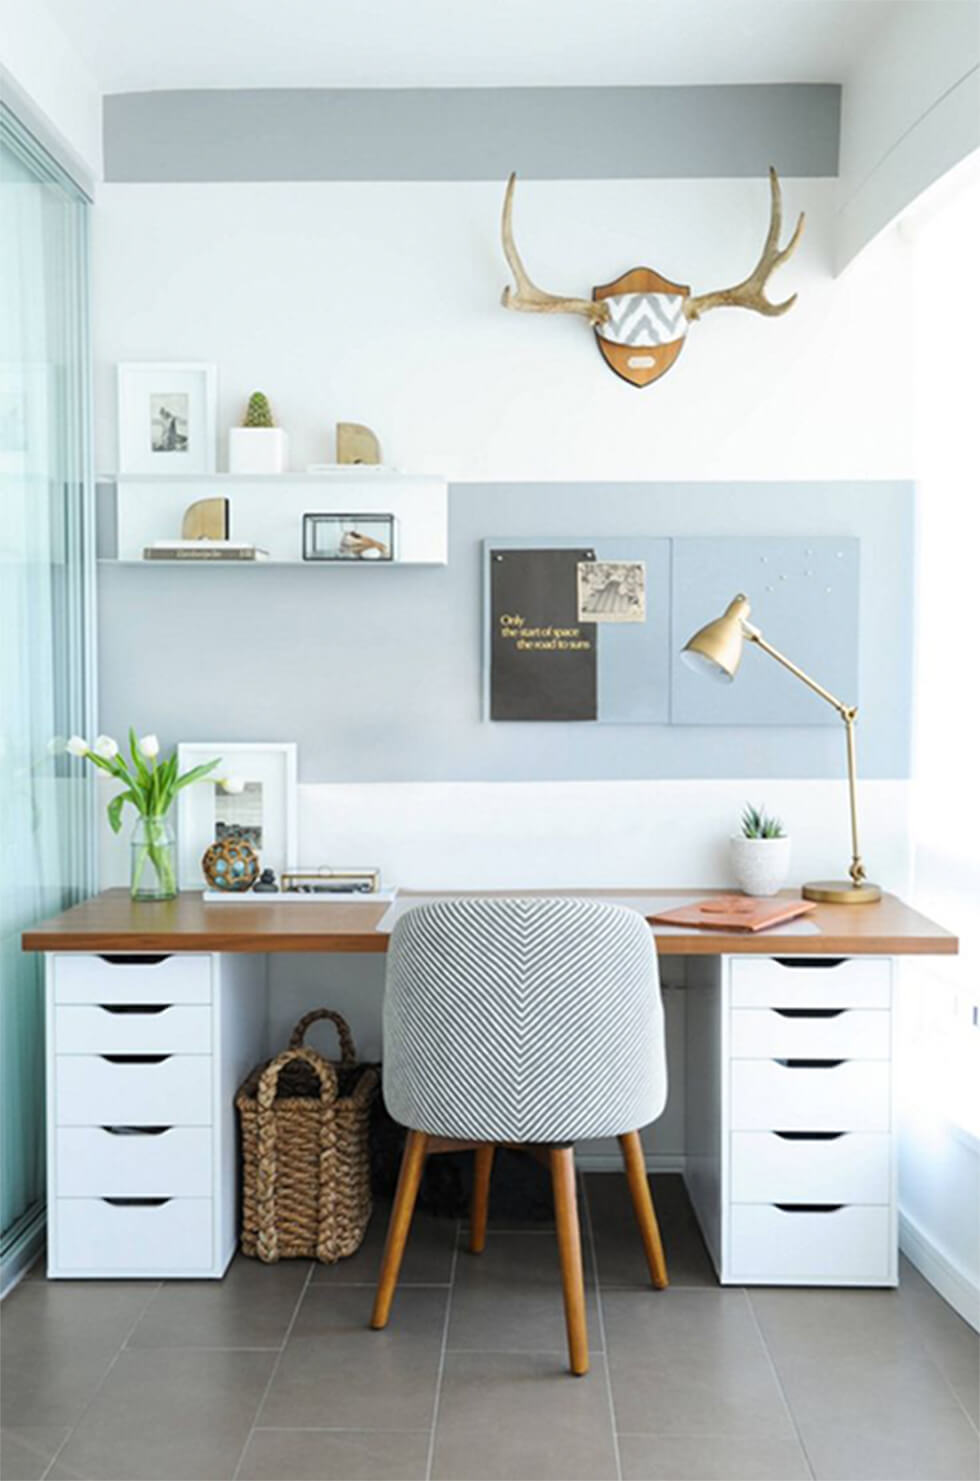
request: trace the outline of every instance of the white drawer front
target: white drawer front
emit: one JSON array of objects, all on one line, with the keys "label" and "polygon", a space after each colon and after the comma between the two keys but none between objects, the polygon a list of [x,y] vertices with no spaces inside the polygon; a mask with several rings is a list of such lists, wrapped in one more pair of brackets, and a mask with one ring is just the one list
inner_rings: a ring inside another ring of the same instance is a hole
[{"label": "white drawer front", "polygon": [[890,1055],[890,1013],[880,1009],[762,1009],[733,1009],[731,1016],[731,1055],[735,1058],[775,1058],[780,1057],[874,1059],[888,1059]]},{"label": "white drawer front", "polygon": [[209,1125],[211,1121],[211,1080],[212,1064],[210,1056],[173,1056],[154,1062],[119,1063],[100,1056],[55,1056],[55,1116],[57,1125]]},{"label": "white drawer front", "polygon": [[733,1130],[829,1130],[886,1132],[890,1126],[890,1067],[887,1062],[851,1061],[814,1067],[784,1064],[774,1060],[734,1060],[731,1065],[731,1126]]},{"label": "white drawer front", "polygon": [[207,1003],[211,1002],[211,958],[206,955],[137,956],[108,958],[86,954],[57,954],[52,959],[55,1002],[86,1004],[111,1003],[148,1003],[152,1004]]},{"label": "white drawer front", "polygon": [[732,1006],[737,1008],[774,1007],[836,1008],[841,1007],[888,1008],[890,1004],[891,965],[887,958],[858,958],[842,959],[833,964],[823,965],[819,959],[793,958],[788,965],[775,958],[738,957],[729,961]]},{"label": "white drawer front", "polygon": [[730,1211],[730,1279],[739,1280],[782,1281],[853,1284],[886,1284],[892,1279],[892,1225],[889,1207],[846,1206],[827,1212],[786,1211],[773,1205],[733,1205]]},{"label": "white drawer front", "polygon": [[110,1130],[102,1127],[60,1127],[56,1134],[56,1177],[60,1197],[210,1197],[212,1192],[212,1130],[207,1127],[172,1127],[152,1133],[131,1134],[128,1128],[116,1126]]},{"label": "white drawer front", "polygon": [[735,1203],[804,1203],[889,1204],[891,1195],[890,1138],[886,1133],[836,1133],[829,1139],[783,1137],[771,1132],[735,1132],[731,1138],[731,1200]]},{"label": "white drawer front", "polygon": [[55,1213],[55,1247],[57,1271],[147,1274],[210,1270],[213,1264],[212,1206],[210,1198],[175,1199],[156,1205],[116,1205],[97,1198],[58,1198]]},{"label": "white drawer front", "polygon": [[124,1005],[58,1005],[55,1010],[55,1047],[58,1054],[87,1053],[175,1053],[208,1054],[211,1048],[211,1007],[206,1005],[167,1005],[128,1004]]}]

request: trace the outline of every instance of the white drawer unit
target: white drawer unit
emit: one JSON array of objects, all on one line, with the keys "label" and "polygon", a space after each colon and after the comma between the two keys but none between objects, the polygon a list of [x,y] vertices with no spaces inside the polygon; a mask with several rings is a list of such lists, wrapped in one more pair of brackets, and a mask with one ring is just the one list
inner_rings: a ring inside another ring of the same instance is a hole
[{"label": "white drawer unit", "polygon": [[59,1192],[64,1197],[156,1197],[211,1198],[213,1194],[213,1140],[211,1127],[189,1127],[116,1124],[96,1127],[58,1127],[56,1135],[56,1153],[59,1169]]},{"label": "white drawer unit", "polygon": [[136,1199],[60,1198],[54,1206],[53,1236],[63,1274],[142,1275],[151,1270],[162,1276],[188,1274],[213,1267],[213,1206],[211,1198]]},{"label": "white drawer unit", "polygon": [[730,1192],[732,1203],[849,1203],[888,1204],[891,1196],[891,1138],[885,1133],[732,1132],[730,1150],[731,1165]]},{"label": "white drawer unit", "polygon": [[210,1125],[212,1118],[212,1056],[126,1055],[107,1056],[89,1055],[57,1055],[55,1061],[55,1110],[59,1126],[101,1124]]},{"label": "white drawer unit", "polygon": [[88,955],[51,954],[47,962],[48,1275],[52,1277],[221,1277],[237,1245],[237,1154],[234,1094],[247,1073],[267,1052],[266,960],[262,955]]},{"label": "white drawer unit", "polygon": [[155,1004],[112,1004],[70,1005],[58,1004],[55,1009],[55,1048],[57,1054],[178,1054],[209,1055],[211,1048],[211,1005]]},{"label": "white drawer unit", "polygon": [[[893,1131],[891,1048],[892,964],[889,958],[765,958],[748,955],[713,960],[689,973],[687,998],[687,1185],[722,1284],[894,1285],[897,1281],[897,1220]],[[717,1075],[706,1085],[703,1066],[714,1063]]]}]

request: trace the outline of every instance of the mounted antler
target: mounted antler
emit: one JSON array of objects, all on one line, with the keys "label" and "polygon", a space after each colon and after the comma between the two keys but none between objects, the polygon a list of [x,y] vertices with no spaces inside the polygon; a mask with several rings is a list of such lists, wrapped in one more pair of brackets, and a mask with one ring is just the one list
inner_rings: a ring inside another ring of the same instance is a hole
[{"label": "mounted antler", "polygon": [[506,308],[527,312],[576,314],[585,317],[594,326],[607,320],[609,316],[609,308],[603,302],[553,295],[538,288],[528,276],[514,242],[512,224],[513,198],[517,173],[512,173],[507,184],[502,219],[502,239],[504,252],[517,285],[516,293],[508,286],[502,292],[501,303]]},{"label": "mounted antler", "polygon": [[806,216],[801,213],[791,238],[784,248],[778,248],[782,222],[782,205],[780,183],[775,169],[770,166],[771,208],[770,226],[760,258],[754,270],[744,281],[733,287],[686,298],[683,307],[686,318],[693,321],[709,310],[721,307],[741,307],[755,311],[767,316],[781,316],[795,303],[797,294],[780,303],[772,303],[765,296],[766,285],[771,274],[791,256],[800,240]]}]

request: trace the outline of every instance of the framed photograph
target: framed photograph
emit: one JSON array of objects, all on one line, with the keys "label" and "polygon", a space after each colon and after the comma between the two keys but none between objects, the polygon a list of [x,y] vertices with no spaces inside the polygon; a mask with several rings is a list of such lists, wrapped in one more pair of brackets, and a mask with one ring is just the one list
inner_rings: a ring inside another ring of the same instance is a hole
[{"label": "framed photograph", "polygon": [[641,561],[585,561],[577,564],[577,614],[579,622],[643,623],[646,619],[646,578],[645,563]]},{"label": "framed photograph", "polygon": [[216,366],[203,363],[120,363],[117,368],[118,410],[118,472],[132,474],[207,474],[216,471]]},{"label": "framed photograph", "polygon": [[303,560],[332,562],[351,561],[392,561],[394,557],[394,517],[389,514],[330,514],[308,513],[303,516]]},{"label": "framed photograph", "polygon": [[258,851],[262,868],[272,867],[280,877],[284,870],[296,867],[297,814],[296,809],[297,745],[290,742],[196,742],[178,743],[179,772],[218,758],[221,762],[212,775],[183,789],[178,795],[178,884],[181,889],[206,888],[200,865],[203,853],[214,841],[240,835]]}]

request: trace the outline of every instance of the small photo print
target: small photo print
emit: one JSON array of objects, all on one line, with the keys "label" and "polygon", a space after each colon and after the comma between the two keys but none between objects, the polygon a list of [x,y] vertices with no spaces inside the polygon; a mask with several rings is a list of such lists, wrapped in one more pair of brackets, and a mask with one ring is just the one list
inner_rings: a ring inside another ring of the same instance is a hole
[{"label": "small photo print", "polygon": [[578,622],[644,622],[646,618],[646,579],[644,562],[610,561],[578,562],[577,569],[578,603]]},{"label": "small photo print", "polygon": [[246,782],[243,791],[239,793],[226,793],[219,784],[215,787],[214,796],[215,817],[214,838],[219,842],[230,837],[239,837],[258,850],[262,849],[263,829],[262,782]]},{"label": "small photo print", "polygon": [[149,399],[151,451],[156,454],[183,453],[188,451],[189,394],[185,392],[151,393]]}]

